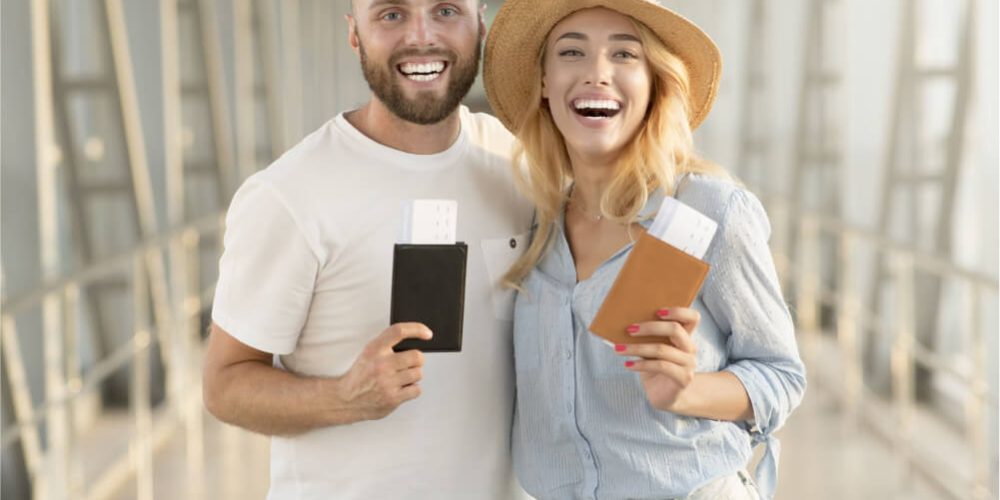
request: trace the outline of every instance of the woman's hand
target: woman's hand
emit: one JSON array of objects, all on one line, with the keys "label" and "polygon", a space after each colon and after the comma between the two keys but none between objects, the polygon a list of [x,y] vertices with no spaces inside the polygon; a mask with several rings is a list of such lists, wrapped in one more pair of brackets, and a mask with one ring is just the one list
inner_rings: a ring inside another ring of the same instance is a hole
[{"label": "woman's hand", "polygon": [[669,340],[668,343],[655,343],[620,345],[615,346],[616,352],[623,357],[637,357],[642,359],[625,361],[625,368],[640,373],[640,378],[648,399],[654,408],[666,411],[675,411],[695,376],[696,360],[696,346],[691,337],[700,322],[700,314],[696,309],[678,307],[661,309],[657,313],[662,321],[647,322],[629,326],[628,334],[635,337],[661,337]]}]

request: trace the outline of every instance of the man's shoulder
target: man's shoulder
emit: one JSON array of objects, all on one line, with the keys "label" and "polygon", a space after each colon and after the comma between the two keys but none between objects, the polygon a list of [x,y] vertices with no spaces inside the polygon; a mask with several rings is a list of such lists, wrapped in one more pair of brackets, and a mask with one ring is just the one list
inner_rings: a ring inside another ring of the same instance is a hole
[{"label": "man's shoulder", "polygon": [[343,140],[342,133],[339,129],[335,118],[328,121],[288,149],[257,175],[262,179],[273,183],[282,184],[288,182],[309,182],[311,172],[318,174],[322,172],[329,173],[330,158],[343,158],[348,152]]},{"label": "man's shoulder", "polygon": [[500,153],[509,158],[512,147],[515,141],[514,137],[495,116],[482,112],[474,112],[463,106],[462,110],[464,126],[469,127],[469,137],[473,143],[496,153]]},{"label": "man's shoulder", "polygon": [[470,120],[476,125],[484,129],[505,136],[512,137],[512,135],[495,116],[486,112],[474,111],[465,106],[462,106],[462,112],[468,120]]}]

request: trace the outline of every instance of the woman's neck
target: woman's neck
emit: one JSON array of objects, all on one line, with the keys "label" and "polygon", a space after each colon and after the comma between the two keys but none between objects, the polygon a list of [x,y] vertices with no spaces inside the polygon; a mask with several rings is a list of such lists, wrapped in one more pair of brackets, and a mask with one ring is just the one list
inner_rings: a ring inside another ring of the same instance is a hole
[{"label": "woman's neck", "polygon": [[573,192],[574,201],[579,204],[587,211],[593,213],[599,213],[601,198],[607,185],[611,180],[615,162],[611,159],[605,159],[585,158],[571,153],[570,157],[573,177],[574,181]]}]

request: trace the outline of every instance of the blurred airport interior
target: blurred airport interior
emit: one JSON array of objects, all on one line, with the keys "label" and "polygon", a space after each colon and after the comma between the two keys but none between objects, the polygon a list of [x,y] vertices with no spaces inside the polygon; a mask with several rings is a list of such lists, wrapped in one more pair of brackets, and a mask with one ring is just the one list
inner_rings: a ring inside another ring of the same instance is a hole
[{"label": "blurred airport interior", "polygon": [[[268,439],[218,423],[202,409],[200,384],[202,347],[211,306],[225,210],[237,185],[336,114],[362,104],[370,93],[347,41],[344,0],[4,0],[0,14],[2,58],[2,273],[2,423],[2,499],[263,498],[267,491]],[[998,499],[998,234],[1000,230],[1000,127],[998,123],[998,2],[994,0],[673,0],[661,2],[697,22],[718,42],[726,61],[723,83],[713,113],[695,135],[700,152],[740,177],[765,203],[772,223],[772,247],[809,371],[807,399],[783,430],[779,499]],[[474,110],[489,111],[480,81],[466,100]],[[489,2],[488,18],[502,2]]]}]

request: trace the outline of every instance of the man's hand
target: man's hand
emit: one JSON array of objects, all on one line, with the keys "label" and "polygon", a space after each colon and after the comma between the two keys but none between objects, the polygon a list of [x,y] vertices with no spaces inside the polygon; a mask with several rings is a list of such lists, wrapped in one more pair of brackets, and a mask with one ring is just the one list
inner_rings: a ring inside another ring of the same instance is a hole
[{"label": "man's hand", "polygon": [[416,350],[397,353],[392,350],[394,346],[405,339],[414,338],[429,340],[432,336],[431,331],[424,325],[417,323],[399,323],[389,327],[367,345],[347,373],[341,376],[338,385],[338,396],[342,403],[356,409],[363,418],[371,420],[384,418],[405,402],[417,398],[421,392],[419,382],[422,378],[422,367],[424,363],[424,354]]},{"label": "man's hand", "polygon": [[205,360],[203,390],[205,405],[212,414],[224,422],[267,435],[290,436],[329,426],[345,425],[386,416],[401,404],[419,396],[423,355],[417,351],[394,353],[391,348],[405,338],[431,338],[431,331],[421,324],[397,324],[384,331],[366,347],[348,372],[335,378],[301,376],[272,366],[272,354],[247,346],[213,323],[211,337]]}]

